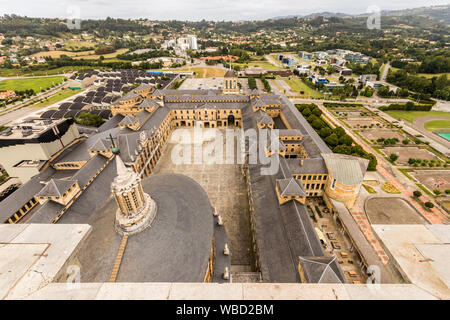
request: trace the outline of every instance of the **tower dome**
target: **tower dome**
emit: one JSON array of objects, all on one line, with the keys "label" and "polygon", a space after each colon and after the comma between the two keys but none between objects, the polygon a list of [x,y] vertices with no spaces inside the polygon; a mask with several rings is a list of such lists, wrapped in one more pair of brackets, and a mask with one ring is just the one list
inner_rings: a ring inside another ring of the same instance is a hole
[{"label": "tower dome", "polygon": [[140,176],[130,169],[125,166],[119,154],[116,154],[117,175],[111,185],[111,190],[114,196],[118,206],[116,213],[116,218],[115,225],[117,232],[123,235],[129,235],[137,233],[143,230],[150,225],[156,215],[157,210],[155,201],[146,193],[143,190]]}]

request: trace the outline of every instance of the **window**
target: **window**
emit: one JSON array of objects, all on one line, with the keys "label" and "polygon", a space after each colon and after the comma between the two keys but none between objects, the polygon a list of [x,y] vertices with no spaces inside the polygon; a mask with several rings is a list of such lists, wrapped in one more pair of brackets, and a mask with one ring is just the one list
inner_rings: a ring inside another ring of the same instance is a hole
[{"label": "window", "polygon": [[319,175],[318,178],[319,181],[322,180],[322,176]]},{"label": "window", "polygon": [[334,189],[336,184],[336,179],[333,179],[331,187],[331,189]]},{"label": "window", "polygon": [[313,180],[316,180],[317,178],[317,176],[315,174],[313,177]]}]

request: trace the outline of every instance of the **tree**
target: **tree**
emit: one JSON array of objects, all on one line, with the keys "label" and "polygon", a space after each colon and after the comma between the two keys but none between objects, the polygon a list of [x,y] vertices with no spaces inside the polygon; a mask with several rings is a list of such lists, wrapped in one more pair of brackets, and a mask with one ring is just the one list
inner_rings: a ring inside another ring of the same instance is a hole
[{"label": "tree", "polygon": [[99,116],[98,115],[85,112],[84,112],[78,117],[77,122],[77,123],[82,125],[89,126],[98,127],[104,123],[105,121]]},{"label": "tree", "polygon": [[441,195],[441,191],[437,189],[436,189],[432,191],[434,192],[434,194],[438,196]]},{"label": "tree", "polygon": [[308,108],[303,109],[302,114],[304,117],[308,117],[311,113],[311,112],[310,108],[306,107]]},{"label": "tree", "polygon": [[334,133],[332,134],[326,138],[325,139],[324,141],[329,145],[332,147],[333,147],[337,146],[339,142],[338,139],[338,135],[337,137],[336,133]]},{"label": "tree", "polygon": [[317,107],[315,107],[312,111],[312,112],[315,116],[320,117],[322,115],[322,111]]},{"label": "tree", "polygon": [[395,162],[399,157],[397,154],[393,153],[389,155],[389,157],[392,162]]},{"label": "tree", "polygon": [[409,140],[407,139],[405,139],[401,142],[405,145],[408,145],[409,144]]},{"label": "tree", "polygon": [[424,203],[425,207],[426,207],[430,209],[434,207],[434,204],[431,202],[426,202]]},{"label": "tree", "polygon": [[319,133],[320,137],[324,139],[325,138],[329,136],[332,132],[330,128],[329,127],[325,127],[321,129],[320,129]]},{"label": "tree", "polygon": [[353,140],[349,135],[345,134],[339,138],[339,143],[342,144],[350,146],[353,144]]},{"label": "tree", "polygon": [[313,124],[311,124],[314,129],[318,130],[322,128],[324,124],[322,120],[318,118],[316,119],[311,123]]},{"label": "tree", "polygon": [[422,195],[423,194],[419,191],[417,190],[413,192],[413,195],[417,198],[421,197]]},{"label": "tree", "polygon": [[338,137],[341,137],[346,134],[345,131],[342,127],[336,127],[334,131]]}]

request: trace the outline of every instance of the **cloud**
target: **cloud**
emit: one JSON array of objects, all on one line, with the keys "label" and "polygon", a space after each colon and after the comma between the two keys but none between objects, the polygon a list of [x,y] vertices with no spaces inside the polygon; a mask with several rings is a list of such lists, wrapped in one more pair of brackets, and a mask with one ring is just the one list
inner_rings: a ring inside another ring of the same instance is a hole
[{"label": "cloud", "polygon": [[299,14],[307,14],[324,11],[351,13],[364,13],[368,7],[375,4],[383,10],[399,9],[444,4],[448,4],[446,0],[395,0],[343,0],[339,1],[331,0],[304,0],[300,1],[284,0],[254,0],[250,1],[242,0],[135,0],[64,0],[60,1],[50,0],[21,0],[17,1],[5,0],[0,0],[0,14],[11,13],[33,17],[57,17],[64,18],[68,15],[67,8],[73,6],[79,6],[82,19],[111,17],[122,18],[146,18],[154,20],[166,20],[170,19],[183,20],[251,20],[266,19],[272,17]]}]

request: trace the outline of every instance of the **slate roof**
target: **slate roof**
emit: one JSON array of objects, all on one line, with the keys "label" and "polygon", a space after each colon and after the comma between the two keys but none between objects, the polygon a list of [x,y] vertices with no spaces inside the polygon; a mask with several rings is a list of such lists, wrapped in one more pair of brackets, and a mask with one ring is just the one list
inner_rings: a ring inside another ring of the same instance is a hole
[{"label": "slate roof", "polygon": [[342,154],[322,154],[328,169],[333,178],[344,185],[351,186],[359,184],[363,181],[364,175],[367,169],[368,164],[369,160]]},{"label": "slate roof", "polygon": [[56,173],[56,170],[50,167],[35,176],[7,197],[7,198],[0,202],[0,223],[5,222],[26,203],[36,195],[44,186],[40,181],[46,181]]},{"label": "slate roof", "polygon": [[119,122],[119,125],[129,125],[133,124],[138,120],[135,117],[127,115],[128,116],[126,116],[122,119],[123,120]]},{"label": "slate roof", "polygon": [[280,179],[276,180],[280,194],[280,195],[285,197],[294,196],[307,196],[307,194],[305,190],[301,181],[291,178],[289,179]]},{"label": "slate roof", "polygon": [[264,107],[267,105],[260,99],[255,99],[251,101],[252,106],[257,107]]},{"label": "slate roof", "polygon": [[107,159],[103,156],[99,154],[98,154],[93,157],[80,169],[77,172],[72,178],[74,180],[78,180],[78,185],[79,183],[80,188],[83,188],[95,174],[99,171],[102,166],[104,166],[107,161]]},{"label": "slate roof", "polygon": [[89,150],[96,151],[106,151],[110,148],[112,144],[110,140],[102,139],[99,138],[95,144],[89,148]]},{"label": "slate roof", "polygon": [[142,107],[154,107],[158,108],[159,106],[160,105],[153,100],[147,99],[145,99],[137,106]]},{"label": "slate roof", "polygon": [[125,101],[133,99],[140,96],[141,95],[137,93],[133,90],[129,92],[125,95],[117,100],[116,102]]},{"label": "slate roof", "polygon": [[308,283],[346,283],[345,279],[340,269],[336,265],[337,261],[336,257],[320,256],[322,257],[299,257],[299,262],[302,267],[303,271]]},{"label": "slate roof", "polygon": [[328,171],[326,167],[325,162],[321,157],[317,158],[297,159],[285,159],[286,163],[288,164],[289,168],[293,174],[327,174]]},{"label": "slate roof", "polygon": [[74,180],[69,180],[51,179],[45,186],[36,196],[39,197],[59,197],[63,195],[76,181]]},{"label": "slate roof", "polygon": [[[123,256],[120,269],[117,278],[117,282],[202,282],[207,268],[215,227],[212,213],[213,209],[205,192],[197,182],[185,176],[176,174],[156,174],[142,180],[144,191],[148,193],[156,202],[158,210],[152,225],[143,231],[128,238],[127,247]],[[122,237],[114,230],[114,222],[117,205],[114,199],[105,200],[102,205],[94,212],[85,213],[80,210],[65,212],[60,223],[86,223],[92,225],[92,231],[88,237],[79,249],[77,257],[82,265],[86,268],[81,277],[81,282],[104,282],[108,281]],[[224,270],[215,270],[220,275]]]},{"label": "slate roof", "polygon": [[226,78],[237,77],[236,72],[234,70],[230,69],[225,73],[224,77]]},{"label": "slate roof", "polygon": [[269,116],[264,111],[260,110],[258,112],[257,119],[258,123],[264,124],[267,125],[272,124],[274,123],[273,119]]}]

